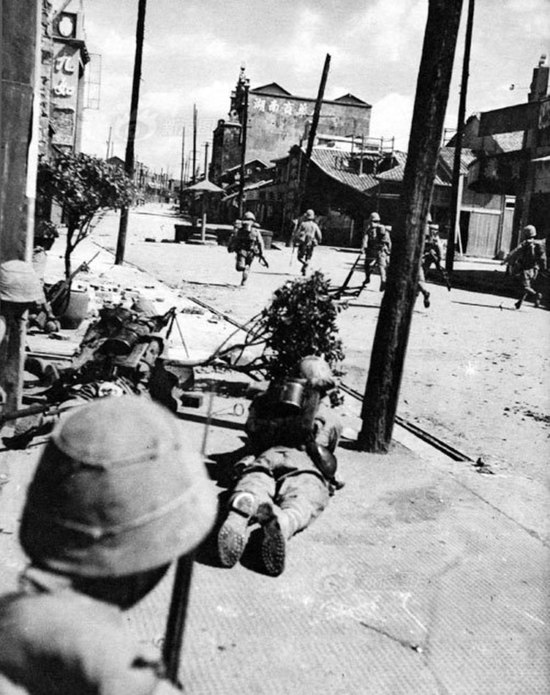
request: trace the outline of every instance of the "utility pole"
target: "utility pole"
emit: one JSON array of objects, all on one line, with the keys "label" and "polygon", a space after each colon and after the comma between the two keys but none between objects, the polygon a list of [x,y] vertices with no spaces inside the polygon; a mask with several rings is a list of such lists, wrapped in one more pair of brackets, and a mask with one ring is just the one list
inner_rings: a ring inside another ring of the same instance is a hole
[{"label": "utility pole", "polygon": [[320,116],[324,94],[330,66],[331,56],[326,54],[324,66],[313,115],[312,122],[310,128],[306,150],[304,167],[301,176],[302,177],[301,194],[298,200],[296,215],[300,214],[303,201],[306,197],[310,162]]},{"label": "utility pole", "polygon": [[244,197],[245,175],[246,153],[247,137],[248,115],[248,107],[249,79],[244,79],[244,89],[241,136],[241,157],[240,168],[239,191],[239,217],[242,217],[244,213]]},{"label": "utility pole", "polygon": [[[129,178],[133,181],[134,171],[134,147],[138,113],[142,58],[146,7],[147,0],[139,0],[136,33],[136,47],[134,65],[129,124],[125,161],[125,171]],[[121,208],[121,212],[115,259],[115,264],[119,265],[123,264],[129,214],[129,210],[126,206]]]},{"label": "utility pole", "polygon": [[453,166],[449,228],[447,242],[445,264],[447,272],[452,272],[454,265],[454,255],[456,239],[460,234],[460,214],[462,193],[461,178],[461,163],[462,141],[464,126],[468,80],[469,76],[469,65],[472,37],[475,0],[469,0],[468,13],[462,71],[461,86],[454,154]]},{"label": "utility pole", "polygon": [[383,297],[376,329],[361,416],[363,423],[358,439],[358,449],[385,454],[390,446],[413,310],[417,295],[418,281],[427,215],[430,205],[448,97],[462,4],[462,0],[429,0],[429,8],[417,84],[415,102],[399,212],[394,228],[393,245],[386,289]]},{"label": "utility pole", "polygon": [[110,126],[109,129],[109,133],[108,138],[106,142],[106,160],[110,158],[109,157],[111,142],[112,130],[112,126]]},{"label": "utility pole", "polygon": [[184,178],[185,158],[185,127],[183,127],[182,130],[181,160],[180,167],[180,182],[179,191],[180,189],[179,198],[179,208],[181,214],[182,208],[182,204],[183,182]]},{"label": "utility pole", "polygon": [[204,176],[205,180],[208,180],[208,157],[209,143],[205,141],[204,145],[205,149],[204,166]]},{"label": "utility pole", "polygon": [[[2,175],[0,179],[0,262],[16,260],[31,262],[38,154],[40,73],[40,32],[43,18],[42,3],[35,0],[22,0],[18,3],[0,0],[0,26],[2,30],[2,51],[0,57],[0,144]],[[5,323],[5,334],[0,343],[0,386],[6,396],[6,412],[14,411],[21,406],[26,337],[27,305],[3,301],[0,304],[0,312]]]},{"label": "utility pole", "polygon": [[192,172],[192,184],[196,184],[196,170],[197,148],[197,108],[195,103],[193,106],[193,153],[192,163],[193,167]]}]

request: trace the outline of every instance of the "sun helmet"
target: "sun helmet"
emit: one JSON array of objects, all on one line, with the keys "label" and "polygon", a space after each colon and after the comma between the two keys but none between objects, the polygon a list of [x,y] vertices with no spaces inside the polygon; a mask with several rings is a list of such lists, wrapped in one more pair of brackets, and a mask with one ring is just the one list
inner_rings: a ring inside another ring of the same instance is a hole
[{"label": "sun helmet", "polygon": [[243,218],[244,220],[248,220],[255,221],[256,219],[254,213],[247,211],[246,213],[245,211]]},{"label": "sun helmet", "polygon": [[37,276],[31,263],[26,262],[19,260],[11,260],[0,263],[0,300],[18,303],[42,303],[45,301],[44,292],[38,276]]},{"label": "sun helmet", "polygon": [[313,220],[315,218],[315,214],[313,209],[307,209],[305,213],[305,218],[309,220]]},{"label": "sun helmet", "polygon": [[526,225],[523,230],[524,235],[525,239],[536,238],[537,234],[537,232],[535,226],[531,225]]},{"label": "sun helmet", "polygon": [[189,552],[203,540],[213,524],[216,512],[216,498],[199,455],[184,437],[181,424],[168,410],[144,397],[129,396],[99,399],[68,414],[55,429],[42,454],[28,492],[20,530],[21,545],[29,557],[40,566],[58,573],[89,578],[119,577],[157,568]]},{"label": "sun helmet", "polygon": [[372,222],[380,222],[380,216],[378,212],[372,212],[369,216],[369,220]]}]

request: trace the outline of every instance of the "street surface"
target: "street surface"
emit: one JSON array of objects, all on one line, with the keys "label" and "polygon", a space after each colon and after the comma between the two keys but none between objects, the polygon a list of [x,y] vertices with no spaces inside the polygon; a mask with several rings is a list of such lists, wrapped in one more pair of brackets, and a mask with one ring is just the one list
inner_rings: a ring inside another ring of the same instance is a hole
[{"label": "street surface", "polygon": [[[226,695],[233,693],[268,695],[361,695],[368,692],[383,695],[548,695],[548,580],[550,528],[545,470],[548,449],[547,384],[548,311],[511,309],[514,299],[431,286],[433,305],[426,311],[419,300],[414,316],[399,411],[475,458],[482,454],[496,475],[483,475],[469,462],[454,462],[412,435],[404,442],[402,428],[395,427],[395,444],[386,456],[358,452],[347,435],[338,450],[338,474],[346,484],[315,523],[289,542],[285,572],[278,578],[267,576],[257,560],[259,530],[254,528],[242,561],[230,570],[219,566],[214,532],[197,553],[182,656],[181,678],[189,695]],[[162,310],[195,296],[244,322],[266,305],[274,289],[299,271],[287,247],[267,252],[270,269],[257,266],[243,289],[232,258],[223,247],[160,243],[173,237],[174,216],[160,206],[131,212],[125,266],[113,266],[111,253],[101,252],[89,274],[148,292]],[[242,446],[249,380],[234,373],[196,370],[197,389],[217,394],[197,408],[181,408],[179,415],[190,449],[204,449],[213,487],[223,510],[229,478],[228,459]],[[27,561],[18,543],[19,520],[27,489],[45,438],[39,438],[24,450],[0,450],[0,591],[12,591]],[[380,299],[377,276],[371,288],[339,315],[346,353],[344,382],[363,392]],[[152,593],[124,615],[132,637],[158,657],[165,629],[173,577],[171,571]],[[180,313],[185,340],[192,355],[219,344],[233,327],[205,312],[200,314]],[[313,263],[340,284],[356,254],[324,247],[316,250]],[[93,257],[97,244],[114,249],[119,215],[109,214],[77,253],[79,261]],[[348,397],[340,415],[350,430],[359,428],[359,403]],[[48,256],[49,272],[61,271],[62,238]],[[180,289],[174,291],[153,281],[155,276]],[[55,341],[57,351],[71,342]],[[500,265],[482,264],[500,273]],[[213,378],[223,389],[212,389]],[[151,272],[136,271],[132,263]]]},{"label": "street surface", "polygon": [[[445,287],[429,283],[431,307],[424,309],[421,296],[417,301],[413,318],[398,408],[398,413],[461,450],[475,460],[480,457],[500,474],[509,471],[543,483],[550,451],[550,324],[547,311],[526,304],[517,312],[512,298],[456,289],[449,292]],[[159,204],[131,211],[125,262],[134,264],[190,296],[194,296],[229,314],[238,321],[245,322],[267,305],[274,290],[286,281],[299,276],[299,265],[289,249],[278,243],[266,255],[271,267],[266,269],[255,263],[246,288],[239,287],[240,275],[234,268],[234,257],[222,246],[193,246],[170,243],[174,238],[174,223],[179,221],[168,206]],[[339,325],[346,355],[343,382],[363,394],[381,298],[378,276],[374,276],[369,287],[340,314]],[[356,252],[321,246],[316,249],[311,267],[322,271],[337,285],[342,283],[356,257]],[[119,214],[110,212],[94,231],[94,240],[106,248],[114,248],[118,227]],[[503,266],[493,261],[455,262],[455,270],[467,268],[503,273]],[[362,272],[357,272],[350,284],[357,285],[362,281]],[[155,239],[157,243],[145,242],[145,238]]]}]

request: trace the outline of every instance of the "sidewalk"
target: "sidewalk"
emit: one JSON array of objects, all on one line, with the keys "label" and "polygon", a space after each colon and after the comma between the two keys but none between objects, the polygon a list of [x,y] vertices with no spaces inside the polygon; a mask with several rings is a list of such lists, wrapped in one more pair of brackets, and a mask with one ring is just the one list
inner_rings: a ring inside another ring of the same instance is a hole
[{"label": "sidewalk", "polygon": [[[263,575],[249,552],[233,570],[217,566],[212,539],[201,548],[195,568],[182,662],[182,679],[187,695],[316,695],[321,692],[330,695],[463,695],[540,695],[550,692],[548,664],[548,545],[550,538],[547,491],[542,483],[512,474],[480,475],[470,463],[454,463],[396,428],[394,449],[386,456],[356,452],[353,441],[345,440],[338,451],[339,475],[346,483],[316,522],[289,543],[286,571],[277,579]],[[25,451],[0,451],[0,591],[13,590],[25,560],[16,542],[21,506],[41,448],[40,441]],[[240,448],[249,401],[239,393],[239,380],[232,382],[232,395],[215,395],[206,451],[214,487],[222,474],[220,455]],[[129,629],[143,644],[161,646],[172,582],[171,572],[149,597],[128,614]],[[180,416],[191,447],[201,448],[209,398],[200,409],[181,409]],[[159,307],[189,300],[143,274],[124,267],[124,271],[159,299]],[[193,336],[204,335],[202,351],[219,342],[221,326],[208,312],[196,315]],[[347,433],[359,429],[358,406],[347,398],[342,414]],[[103,251],[94,272],[113,279],[112,256]],[[225,381],[232,377],[222,373],[200,375],[201,387],[208,391],[211,379]],[[92,256],[84,246],[80,251],[83,258]]]},{"label": "sidewalk", "polygon": [[[267,695],[361,694],[532,694],[549,692],[547,606],[548,558],[544,492],[535,486],[518,490],[514,476],[481,476],[468,464],[423,459],[397,442],[388,456],[358,453],[347,442],[339,451],[339,476],[347,482],[315,524],[289,542],[286,572],[276,579],[263,575],[250,553],[233,569],[218,568],[212,543],[206,543],[199,553],[194,576],[184,648],[182,678],[188,695],[227,695],[234,692]],[[2,492],[0,550],[2,591],[12,588],[24,561],[16,545],[17,521],[26,485],[38,456],[39,446],[23,452],[0,452],[0,470],[10,477]],[[129,628],[143,644],[161,645],[172,581],[171,573],[145,601],[127,615]],[[242,434],[236,427],[244,418],[233,415],[233,404],[244,400],[215,397],[207,451],[213,473],[215,456],[238,449]],[[181,412],[191,446],[200,447],[206,408],[185,422],[188,412]],[[346,425],[358,424],[348,412]],[[513,498],[513,509],[506,509],[505,500]]]}]

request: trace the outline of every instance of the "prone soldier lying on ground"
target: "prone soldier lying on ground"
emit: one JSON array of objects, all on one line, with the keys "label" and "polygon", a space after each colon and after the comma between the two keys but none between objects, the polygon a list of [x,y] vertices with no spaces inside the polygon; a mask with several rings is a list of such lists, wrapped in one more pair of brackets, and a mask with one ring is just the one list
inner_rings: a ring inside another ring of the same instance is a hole
[{"label": "prone soldier lying on ground", "polygon": [[284,383],[271,383],[267,391],[255,398],[251,406],[246,428],[253,454],[246,457],[237,464],[238,480],[231,495],[227,516],[218,533],[218,552],[222,566],[232,567],[240,560],[248,541],[251,523],[260,522],[263,533],[261,556],[265,569],[271,576],[278,576],[284,571],[287,541],[295,534],[305,529],[327,506],[331,494],[343,485],[335,479],[336,461],[334,454],[341,432],[341,425],[336,415],[320,401],[335,385],[333,376],[327,363],[320,357],[310,356],[301,361],[297,371],[297,377]]},{"label": "prone soldier lying on ground", "polygon": [[171,562],[182,556],[191,564],[191,551],[204,539],[214,522],[216,501],[199,454],[189,451],[178,420],[160,405],[130,395],[121,409],[118,399],[105,398],[71,413],[55,430],[43,453],[27,495],[20,532],[20,542],[31,563],[21,577],[21,591],[0,597],[0,694],[7,695],[159,695],[179,692],[166,681],[155,653],[149,654],[132,643],[125,631],[124,610],[130,608],[154,588],[166,572]]}]

